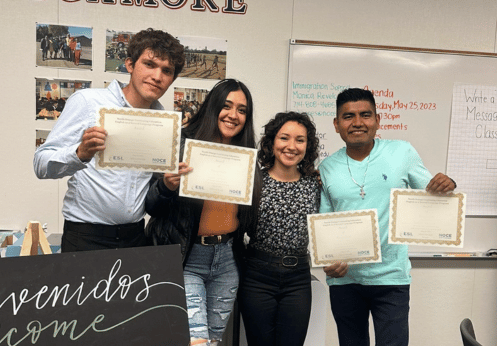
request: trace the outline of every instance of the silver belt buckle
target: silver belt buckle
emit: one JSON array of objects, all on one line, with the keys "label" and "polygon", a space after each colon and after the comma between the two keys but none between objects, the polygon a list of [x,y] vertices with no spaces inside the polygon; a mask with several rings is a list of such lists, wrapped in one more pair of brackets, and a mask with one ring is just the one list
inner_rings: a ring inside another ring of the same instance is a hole
[{"label": "silver belt buckle", "polygon": [[298,263],[298,258],[295,256],[284,256],[282,259],[282,265],[286,267],[295,267]]}]

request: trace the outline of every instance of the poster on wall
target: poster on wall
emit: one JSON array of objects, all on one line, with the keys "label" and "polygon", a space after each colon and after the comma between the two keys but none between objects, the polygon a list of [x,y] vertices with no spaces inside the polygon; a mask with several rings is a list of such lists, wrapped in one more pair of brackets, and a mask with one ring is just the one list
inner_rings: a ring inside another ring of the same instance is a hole
[{"label": "poster on wall", "polygon": [[134,33],[126,31],[118,31],[106,29],[106,36],[105,71],[109,72],[128,73],[124,64],[127,54],[127,49],[129,41]]},{"label": "poster on wall", "polygon": [[40,66],[56,68],[74,68],[90,70],[92,67],[92,28],[88,27],[42,24],[36,23],[36,65]]},{"label": "poster on wall", "polygon": [[[224,79],[226,75],[227,40],[215,38],[180,36],[178,39],[185,48],[185,64],[183,70],[178,76],[185,78],[212,79]],[[130,40],[134,33],[125,31],[119,31],[106,29],[106,33],[105,72],[128,73],[124,63],[127,56],[127,48]]]},{"label": "poster on wall", "polygon": [[191,117],[197,112],[204,101],[209,91],[205,89],[201,89],[178,87],[174,87],[174,110],[182,113],[182,125],[186,124]]},{"label": "poster on wall", "polygon": [[227,40],[215,38],[197,37],[182,36],[184,37],[177,37],[185,48],[185,65],[179,77],[189,78],[212,79],[224,79],[226,76],[227,50]]},{"label": "poster on wall", "polygon": [[67,99],[77,90],[89,88],[91,87],[91,81],[84,81],[53,79],[36,78],[36,120],[57,120],[63,110]]},{"label": "poster on wall", "polygon": [[37,148],[43,144],[44,144],[48,136],[51,131],[49,130],[37,129],[36,131],[36,135],[35,148]]}]

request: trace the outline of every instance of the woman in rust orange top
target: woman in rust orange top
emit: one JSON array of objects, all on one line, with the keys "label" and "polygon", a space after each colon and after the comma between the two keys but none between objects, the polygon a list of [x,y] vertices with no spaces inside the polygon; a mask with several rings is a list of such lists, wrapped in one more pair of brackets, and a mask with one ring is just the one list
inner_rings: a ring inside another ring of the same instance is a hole
[{"label": "woman in rust orange top", "polygon": [[[244,233],[255,226],[256,210],[250,206],[180,197],[177,192],[181,175],[186,174],[193,169],[182,162],[179,166],[179,174],[166,174],[151,186],[146,202],[147,213],[155,217],[159,217],[174,207],[179,210],[175,212],[174,221],[173,234],[168,234],[169,242],[179,242],[182,246],[184,261],[184,274],[191,340],[191,345],[217,345],[222,338],[237,294],[239,278],[238,266],[233,252],[242,253],[237,248],[241,248]],[[252,99],[249,91],[243,83],[233,79],[225,79],[218,83],[210,92],[199,110],[188,122],[183,131],[182,145],[184,137],[245,147],[255,148]],[[257,198],[254,195],[252,205],[258,205]],[[257,178],[254,191],[259,191]]]}]

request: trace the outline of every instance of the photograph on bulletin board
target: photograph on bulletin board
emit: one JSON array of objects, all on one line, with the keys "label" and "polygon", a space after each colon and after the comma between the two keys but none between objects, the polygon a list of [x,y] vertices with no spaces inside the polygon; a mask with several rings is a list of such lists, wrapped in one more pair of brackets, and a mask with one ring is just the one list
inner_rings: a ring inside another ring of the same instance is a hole
[{"label": "photograph on bulletin board", "polygon": [[44,144],[50,132],[50,130],[36,129],[36,135],[35,148],[37,148],[43,144]]},{"label": "photograph on bulletin board", "polygon": [[[202,37],[197,37],[179,36],[178,39],[185,49],[185,64],[182,71],[178,76],[185,78],[212,79],[224,79],[226,75],[227,49],[227,41],[223,39]],[[128,73],[124,63],[127,56],[127,48],[130,40],[134,33],[126,31],[119,31],[106,29],[106,51],[105,72]]]},{"label": "photograph on bulletin board", "polygon": [[227,40],[215,38],[181,36],[183,37],[177,37],[185,48],[185,65],[179,77],[189,78],[210,79],[224,79],[226,76],[227,50]]},{"label": "photograph on bulletin board", "polygon": [[127,55],[127,48],[130,40],[134,33],[126,31],[119,31],[106,29],[106,50],[105,71],[109,72],[128,73],[124,63]]},{"label": "photograph on bulletin board", "polygon": [[88,27],[83,27],[60,25],[42,24],[36,23],[36,65],[40,66],[56,68],[63,68],[92,69],[92,28]]},{"label": "photograph on bulletin board", "polygon": [[91,87],[91,81],[59,80],[52,79],[36,78],[36,120],[57,120],[64,108],[67,99],[77,90],[89,88]]},{"label": "photograph on bulletin board", "polygon": [[174,90],[174,110],[182,113],[182,124],[185,125],[193,115],[197,113],[210,90],[202,89],[175,87]]}]

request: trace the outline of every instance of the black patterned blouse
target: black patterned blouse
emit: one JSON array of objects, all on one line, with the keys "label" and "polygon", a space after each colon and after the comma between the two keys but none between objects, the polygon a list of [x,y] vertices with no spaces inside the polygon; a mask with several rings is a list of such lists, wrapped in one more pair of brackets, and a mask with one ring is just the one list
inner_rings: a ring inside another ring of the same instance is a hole
[{"label": "black patterned blouse", "polygon": [[263,173],[263,185],[257,225],[255,233],[250,234],[250,245],[259,250],[270,253],[276,256],[292,255],[296,256],[305,255],[308,251],[308,245],[307,214],[313,214],[319,211],[320,188],[316,177],[302,176],[297,182],[283,182],[277,181],[270,177],[266,169]]}]

